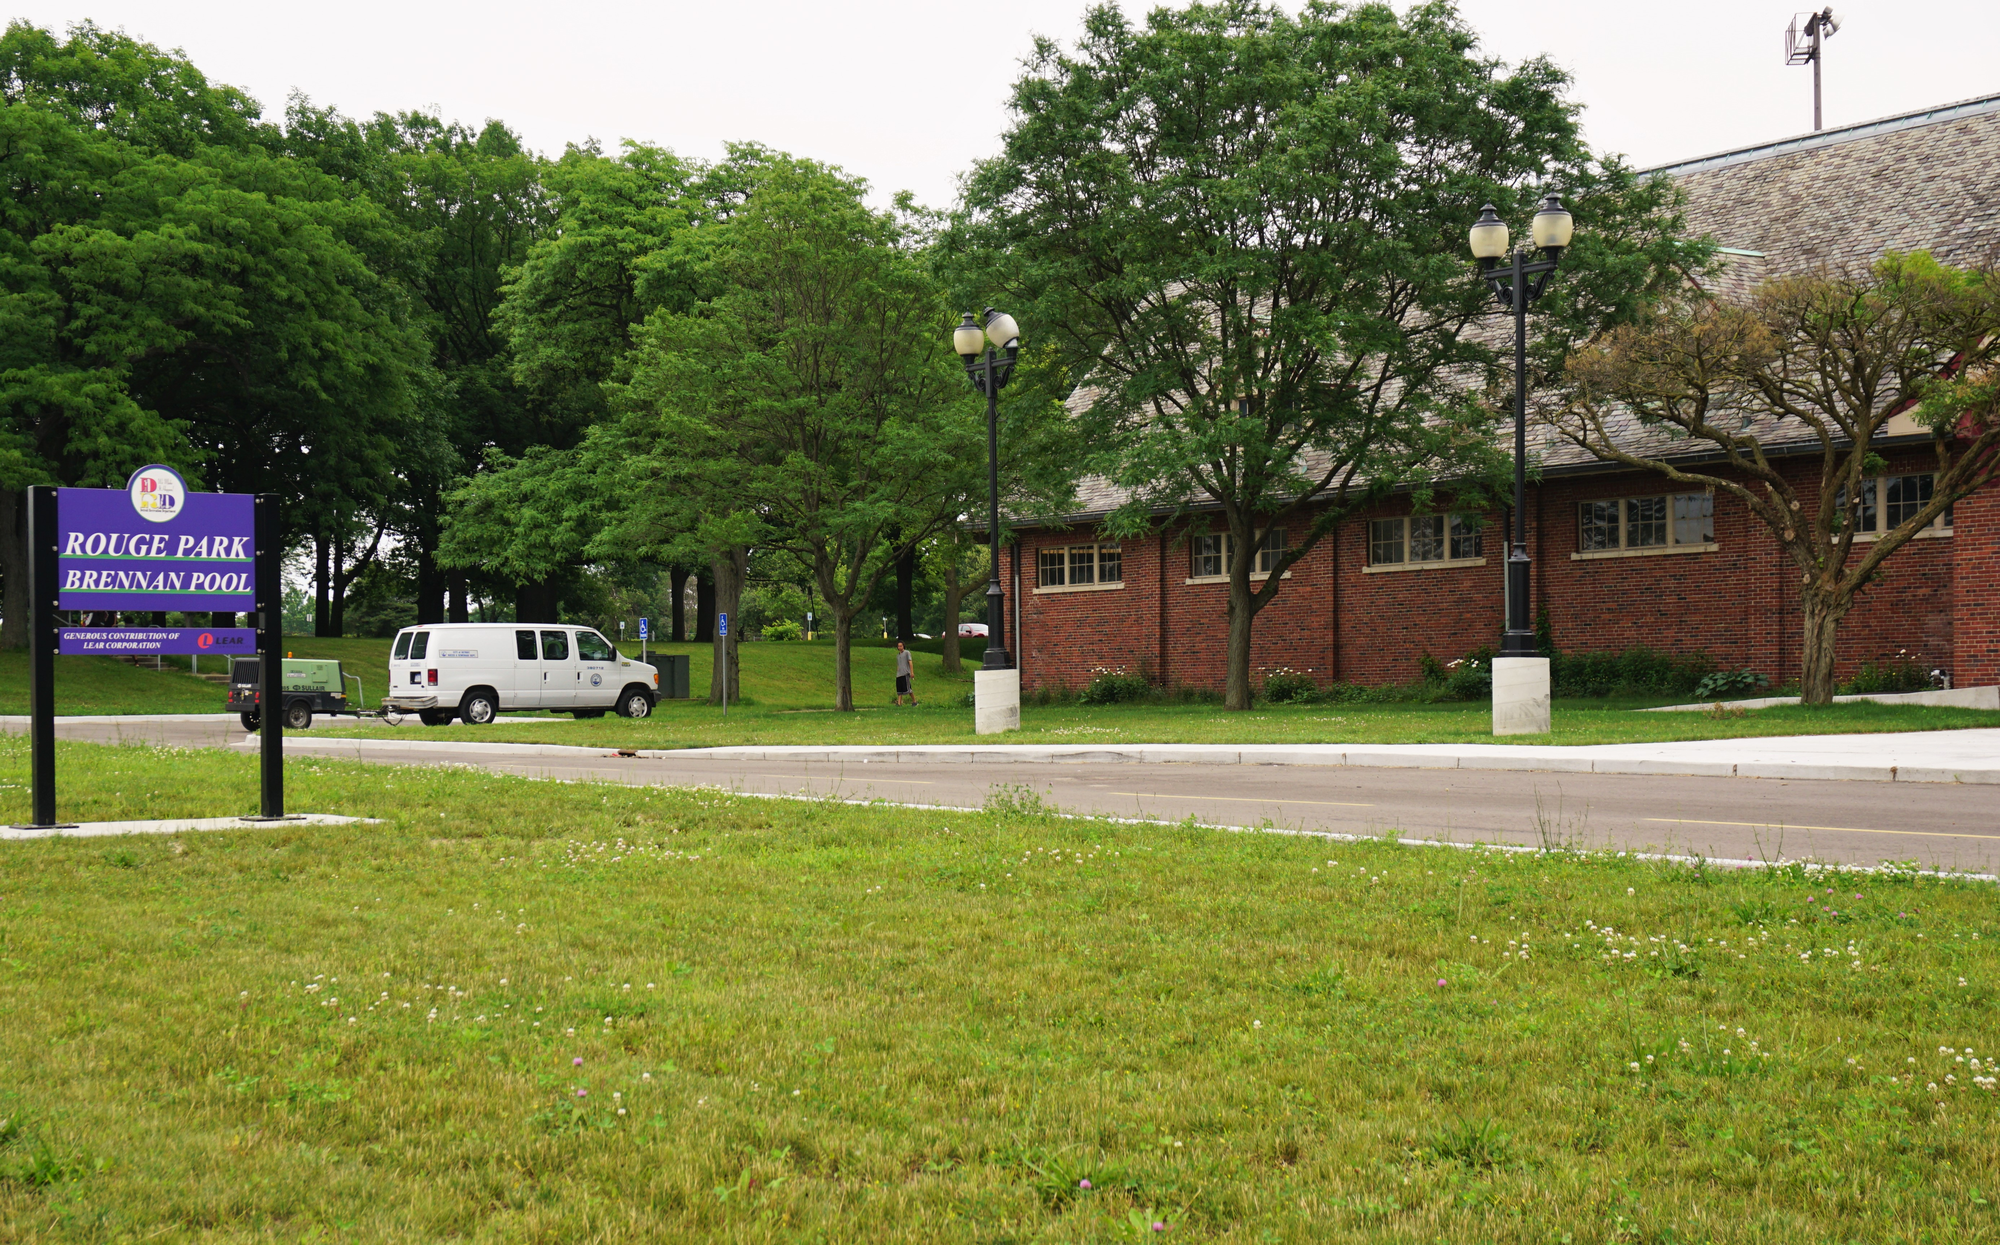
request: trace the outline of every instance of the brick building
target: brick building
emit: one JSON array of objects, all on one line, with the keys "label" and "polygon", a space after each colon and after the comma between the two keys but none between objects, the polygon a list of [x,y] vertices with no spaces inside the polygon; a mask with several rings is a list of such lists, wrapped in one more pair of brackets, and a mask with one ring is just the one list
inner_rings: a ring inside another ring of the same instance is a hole
[{"label": "brick building", "polygon": [[[1526,509],[1536,605],[1547,609],[1557,646],[1568,652],[1615,651],[1639,644],[1676,653],[1705,652],[1722,668],[1748,667],[1781,680],[1796,677],[1800,661],[1797,577],[1760,524],[1729,496],[1679,492],[1661,476],[1603,464],[1571,445],[1530,431],[1540,481],[1530,480]],[[1771,275],[1864,265],[1888,251],[1928,250],[1944,263],[1970,264],[2000,257],[2000,95],[1660,167],[1687,190],[1689,228],[1723,245],[1722,295],[1742,294]],[[1280,667],[1310,672],[1317,682],[1383,683],[1414,678],[1423,652],[1448,661],[1501,636],[1505,530],[1497,513],[1466,524],[1443,502],[1421,516],[1399,501],[1345,523],[1294,565],[1280,594],[1256,617],[1252,675]],[[1095,525],[1122,499],[1101,481],[1090,481],[1064,527],[1024,530],[1009,556],[1010,620],[1025,692],[1053,685],[1083,686],[1099,668],[1124,668],[1159,683],[1222,687],[1227,600],[1218,517],[1200,515],[1142,541],[1106,542]],[[1951,673],[1957,686],[2000,683],[2000,484],[1960,502],[1945,520],[1893,556],[1839,627],[1839,676],[1863,662],[1898,650]],[[1884,428],[1873,526],[1896,526],[1898,508],[1927,489],[1929,432],[1902,418]],[[1804,444],[1796,461],[1801,482],[1818,476]]]}]

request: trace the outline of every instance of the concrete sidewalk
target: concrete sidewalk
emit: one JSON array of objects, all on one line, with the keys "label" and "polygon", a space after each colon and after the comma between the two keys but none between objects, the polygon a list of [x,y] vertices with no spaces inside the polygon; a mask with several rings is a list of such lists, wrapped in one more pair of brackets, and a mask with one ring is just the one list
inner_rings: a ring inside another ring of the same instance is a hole
[{"label": "concrete sidewalk", "polygon": [[[287,737],[287,751],[386,759],[399,754],[446,760],[450,756],[625,756],[696,761],[755,760],[855,764],[882,763],[1176,763],[1533,771],[1574,773],[1991,784],[2000,785],[2000,728],[1953,731],[1780,737],[1585,746],[1466,744],[1396,745],[1322,744],[1250,745],[1160,744],[1107,745],[767,746],[664,750],[404,739],[390,740]],[[247,736],[238,747],[255,747],[255,739]]]}]

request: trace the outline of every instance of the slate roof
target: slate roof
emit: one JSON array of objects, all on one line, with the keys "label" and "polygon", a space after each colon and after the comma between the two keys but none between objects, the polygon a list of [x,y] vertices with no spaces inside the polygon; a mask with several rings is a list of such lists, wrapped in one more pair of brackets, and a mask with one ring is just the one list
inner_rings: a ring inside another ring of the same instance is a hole
[{"label": "slate roof", "polygon": [[[2000,95],[1992,95],[1663,165],[1641,172],[1677,179],[1687,193],[1686,216],[1690,235],[1712,237],[1722,249],[1723,268],[1709,288],[1724,299],[1743,299],[1765,278],[1775,274],[1862,269],[1889,251],[1928,250],[1942,262],[1961,265],[2000,261]],[[1545,428],[1530,428],[1530,451],[1546,475],[1626,469],[1604,463]],[[1080,483],[1076,521],[1099,517],[1125,500],[1124,491],[1094,476]],[[1665,436],[1632,421],[1619,440],[1637,451],[1665,448]],[[1474,332],[1510,341],[1506,316],[1497,314]],[[1086,386],[1070,396],[1072,411],[1087,407],[1096,394]]]}]

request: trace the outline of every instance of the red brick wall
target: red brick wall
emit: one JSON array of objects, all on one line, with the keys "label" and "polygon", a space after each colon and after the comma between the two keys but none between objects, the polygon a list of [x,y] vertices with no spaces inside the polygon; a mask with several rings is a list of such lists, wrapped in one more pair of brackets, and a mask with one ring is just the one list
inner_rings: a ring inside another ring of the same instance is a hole
[{"label": "red brick wall", "polygon": [[[1798,677],[1798,575],[1757,520],[1725,493],[1716,496],[1716,551],[1576,560],[1578,502],[1667,492],[1657,477],[1643,472],[1556,479],[1529,491],[1529,552],[1534,561],[1534,605],[1546,604],[1558,648],[1572,652],[1617,651],[1638,644],[1679,653],[1705,652],[1721,668],[1749,667],[1780,681]],[[1255,620],[1252,679],[1276,666],[1310,671],[1322,682],[1381,683],[1415,678],[1423,652],[1447,662],[1501,638],[1507,531],[1502,514],[1487,514],[1482,566],[1368,572],[1366,518],[1409,512],[1398,502],[1347,523],[1296,563],[1276,598]],[[1024,689],[1086,685],[1097,667],[1120,667],[1161,683],[1221,689],[1225,674],[1227,584],[1188,584],[1189,553],[1182,530],[1123,544],[1125,588],[1097,592],[1035,593],[1036,551],[1096,538],[1088,530],[1023,534],[1020,650]],[[1905,652],[1915,661],[1953,671],[1958,685],[2000,682],[2000,485],[1957,506],[1954,537],[1918,539],[1892,557],[1840,626],[1838,670],[1846,678],[1864,661]],[[1890,456],[1889,472],[1924,470],[1921,456]]]},{"label": "red brick wall", "polygon": [[1952,545],[1953,659],[1956,686],[1980,686],[2000,683],[2000,485],[1992,486],[1956,505],[1954,517],[1955,537],[1946,544]]}]

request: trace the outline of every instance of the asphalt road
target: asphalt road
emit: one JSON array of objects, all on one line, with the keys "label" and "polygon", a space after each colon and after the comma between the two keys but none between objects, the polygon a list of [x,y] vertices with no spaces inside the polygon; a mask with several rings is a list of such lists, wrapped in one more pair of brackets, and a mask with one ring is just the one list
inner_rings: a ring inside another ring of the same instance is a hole
[{"label": "asphalt road", "polygon": [[[1674,852],[1732,860],[1812,859],[1862,864],[1913,860],[1930,867],[1992,873],[2000,863],[2000,788],[1972,785],[1274,765],[774,761],[597,756],[509,756],[482,746],[379,757],[380,763],[469,765],[540,779],[601,780],[643,785],[707,785],[757,794],[826,796],[956,808],[980,807],[997,792],[1018,797],[1024,790],[1064,812],[1240,826],[1257,826],[1450,842],[1499,842]],[[244,746],[241,727],[221,722],[78,723],[62,724],[63,737],[104,741],[124,739],[194,746]]]}]

